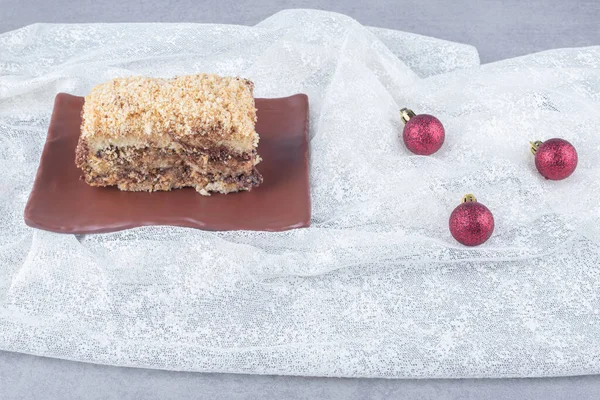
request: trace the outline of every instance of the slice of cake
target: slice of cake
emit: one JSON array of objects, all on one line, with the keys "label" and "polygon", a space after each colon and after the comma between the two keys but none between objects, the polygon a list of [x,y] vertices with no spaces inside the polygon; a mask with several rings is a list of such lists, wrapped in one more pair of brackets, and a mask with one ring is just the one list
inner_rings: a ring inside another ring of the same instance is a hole
[{"label": "slice of cake", "polygon": [[83,179],[91,186],[117,186],[120,190],[137,191],[159,191],[192,186],[200,193],[206,195],[210,192],[226,193],[252,189],[263,181],[255,166],[261,160],[256,151],[259,137],[255,130],[256,112],[253,94],[253,83],[244,79],[203,74],[167,79],[139,77],[121,78],[96,86],[86,98],[82,113],[81,135],[76,150],[76,164],[83,172]]}]

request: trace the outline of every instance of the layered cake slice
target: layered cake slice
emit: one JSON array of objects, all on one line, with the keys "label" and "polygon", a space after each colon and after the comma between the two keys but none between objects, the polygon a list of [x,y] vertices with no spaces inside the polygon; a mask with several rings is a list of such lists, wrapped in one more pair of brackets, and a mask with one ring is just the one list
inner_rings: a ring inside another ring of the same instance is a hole
[{"label": "layered cake slice", "polygon": [[160,191],[192,186],[200,193],[206,195],[212,192],[226,193],[252,189],[263,181],[255,166],[261,160],[256,151],[259,137],[255,130],[256,112],[253,95],[253,83],[244,79],[200,74],[169,79],[139,77],[121,78],[96,86],[86,98],[82,113],[81,135],[76,150],[76,164],[83,172],[83,179],[91,186],[115,186],[126,191]]}]

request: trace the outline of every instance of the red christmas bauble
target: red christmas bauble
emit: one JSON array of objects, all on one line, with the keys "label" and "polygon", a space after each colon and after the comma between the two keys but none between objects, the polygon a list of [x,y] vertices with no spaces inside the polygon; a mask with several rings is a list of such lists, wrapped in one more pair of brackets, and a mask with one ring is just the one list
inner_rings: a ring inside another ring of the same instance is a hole
[{"label": "red christmas bauble", "polygon": [[438,151],[444,143],[445,137],[445,131],[441,122],[435,117],[431,115],[425,114],[414,115],[411,110],[406,110],[412,113],[405,119],[403,113],[403,119],[406,124],[403,130],[403,140],[407,148],[416,155],[430,155]]},{"label": "red christmas bauble", "polygon": [[451,214],[449,220],[449,226],[452,236],[460,243],[467,246],[476,246],[482,244],[490,238],[494,229],[494,219],[490,210],[484,205],[480,203],[471,195],[467,195],[463,200],[463,203],[456,207]]},{"label": "red christmas bauble", "polygon": [[566,178],[574,172],[578,163],[578,156],[576,150],[573,145],[564,139],[554,138],[546,141],[542,143],[538,142],[534,143],[535,163],[537,169],[546,179],[555,180],[561,180]]}]

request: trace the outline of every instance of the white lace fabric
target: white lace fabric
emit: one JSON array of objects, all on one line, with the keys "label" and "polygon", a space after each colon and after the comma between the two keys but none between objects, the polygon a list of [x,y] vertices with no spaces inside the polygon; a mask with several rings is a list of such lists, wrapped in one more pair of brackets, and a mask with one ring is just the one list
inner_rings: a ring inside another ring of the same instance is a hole
[{"label": "white lace fabric", "polygon": [[[481,66],[475,48],[402,32],[364,27],[346,16],[316,11],[283,11],[253,27],[193,24],[35,25],[0,35],[0,349],[103,364],[191,371],[394,378],[548,376],[600,373],[600,47],[560,49]],[[54,97],[60,91],[84,96],[96,84],[124,75],[173,76],[201,72],[243,76],[256,82],[256,97],[277,97],[306,92],[310,102],[310,170],[313,212],[311,228],[280,232],[213,232],[171,227],[146,227],[108,234],[77,236],[38,231],[24,225],[23,214],[46,136]],[[451,239],[447,218],[465,193],[472,193],[495,214],[494,236],[482,246],[467,249]],[[446,125],[446,144],[431,157],[413,156],[398,140],[402,125],[398,111],[403,107],[435,115]],[[575,174],[562,182],[545,181],[535,169],[528,141],[564,137],[577,147],[580,162]]]}]

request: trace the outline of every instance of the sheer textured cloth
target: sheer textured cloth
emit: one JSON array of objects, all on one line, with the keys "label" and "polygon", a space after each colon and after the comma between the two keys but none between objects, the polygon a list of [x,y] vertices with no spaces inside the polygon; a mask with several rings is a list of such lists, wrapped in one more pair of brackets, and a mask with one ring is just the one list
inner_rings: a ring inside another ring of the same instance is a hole
[{"label": "sheer textured cloth", "polygon": [[[600,47],[555,50],[481,66],[475,48],[407,33],[365,27],[348,17],[326,12],[295,10],[281,12],[253,27],[197,24],[35,25],[0,35],[0,349],[103,364],[193,371],[362,377],[472,377],[543,376],[600,373]],[[77,236],[38,231],[23,225],[23,210],[35,175],[57,91],[85,95],[92,86],[118,76],[143,75],[168,77],[201,72],[237,75],[254,80],[256,97],[277,97],[306,92],[310,100],[310,168],[313,212],[312,227],[279,233],[251,232],[212,232],[170,227],[146,227],[109,234]],[[465,193],[472,193],[493,212],[497,224],[492,238],[481,247],[466,248],[452,240],[447,218]],[[437,116],[446,126],[446,143],[431,157],[413,156],[400,142],[402,106]],[[546,181],[536,172],[528,141],[564,137],[576,146],[580,159],[577,171],[565,181]]]}]

